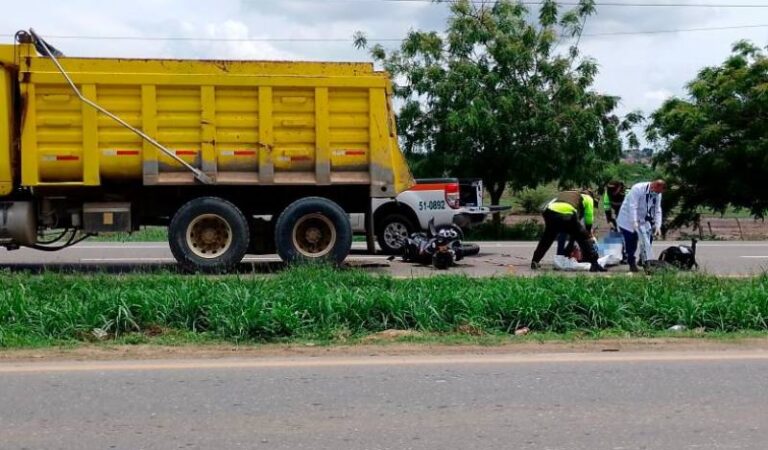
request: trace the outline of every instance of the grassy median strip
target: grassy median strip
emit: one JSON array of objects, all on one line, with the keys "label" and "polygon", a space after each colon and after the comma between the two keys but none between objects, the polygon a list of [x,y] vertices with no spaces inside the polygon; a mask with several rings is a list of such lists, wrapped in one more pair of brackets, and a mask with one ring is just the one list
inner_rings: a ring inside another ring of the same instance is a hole
[{"label": "grassy median strip", "polygon": [[396,279],[359,272],[310,267],[289,270],[270,277],[236,276],[211,277],[170,274],[115,275],[7,274],[0,275],[0,346],[8,347],[52,342],[112,339],[135,335],[177,334],[181,336],[202,335],[221,340],[243,342],[276,342],[311,339],[330,340],[361,336],[390,329],[405,329],[428,333],[487,335],[509,334],[524,326],[538,333],[599,333],[608,330],[641,335],[662,331],[676,324],[692,329],[702,327],[715,332],[768,331],[768,277],[725,279],[705,276],[613,277],[557,277],[473,279],[459,276],[446,276],[424,279]]},{"label": "grassy median strip", "polygon": [[114,242],[118,243],[133,242],[168,242],[167,227],[151,226],[149,227],[145,227],[131,233],[103,233],[89,238],[88,242]]}]

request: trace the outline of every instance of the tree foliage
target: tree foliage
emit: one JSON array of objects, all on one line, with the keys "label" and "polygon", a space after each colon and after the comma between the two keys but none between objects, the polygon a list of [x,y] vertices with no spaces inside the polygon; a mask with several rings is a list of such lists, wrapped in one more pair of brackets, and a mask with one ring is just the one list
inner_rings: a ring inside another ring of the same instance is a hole
[{"label": "tree foliage", "polygon": [[[594,0],[581,0],[577,6],[564,11],[554,0],[543,0],[536,18],[523,4],[506,0],[484,3],[459,0],[451,3],[451,13],[445,32],[411,31],[396,51],[386,51],[380,44],[371,48],[371,54],[395,78],[395,95],[404,102],[397,121],[405,153],[426,154],[428,159],[419,159],[421,169],[429,168],[434,175],[482,176],[493,200],[497,204],[507,184],[516,190],[553,181],[574,185],[590,183],[602,164],[617,160],[621,150],[621,132],[631,130],[631,123],[640,119],[634,114],[622,122],[613,112],[617,105],[618,98],[595,92],[592,88],[599,67],[594,60],[579,56],[578,43],[586,18],[595,12]],[[367,43],[365,36],[357,33],[356,46],[365,47]]]},{"label": "tree foliage", "polygon": [[599,186],[603,186],[610,181],[617,180],[624,182],[627,186],[631,186],[636,183],[647,181],[665,177],[662,173],[654,168],[645,164],[637,162],[633,163],[619,162],[617,163],[604,166],[597,181],[599,182]]},{"label": "tree foliage", "polygon": [[667,101],[652,115],[647,136],[661,148],[655,159],[673,178],[678,190],[680,215],[677,221],[683,223],[697,220],[697,210],[704,206],[722,214],[729,205],[747,209],[757,217],[764,217],[768,204],[768,91],[768,58],[763,50],[743,40],[734,45],[732,54],[721,66],[703,68],[694,80],[687,85],[688,99],[673,98]]}]

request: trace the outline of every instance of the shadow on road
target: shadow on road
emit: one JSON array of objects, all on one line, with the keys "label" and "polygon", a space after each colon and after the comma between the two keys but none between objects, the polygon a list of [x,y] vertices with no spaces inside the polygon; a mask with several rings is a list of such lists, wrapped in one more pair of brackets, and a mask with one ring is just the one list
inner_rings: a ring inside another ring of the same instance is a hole
[{"label": "shadow on road", "polygon": [[[176,263],[160,261],[155,263],[151,262],[94,262],[30,263],[0,263],[0,271],[37,274],[51,273],[64,274],[133,274],[170,273],[182,275],[195,275],[180,268]],[[237,274],[271,274],[280,272],[286,269],[287,265],[280,261],[248,261],[240,263],[232,273]],[[372,260],[370,261],[352,261],[344,264],[343,268],[373,269],[389,267],[389,265]],[[362,256],[369,255],[363,250],[353,249],[349,255]]]},{"label": "shadow on road", "polygon": [[[133,274],[171,273],[182,275],[196,275],[182,269],[175,263],[139,264],[132,264],[128,263],[118,264],[72,263],[58,263],[56,264],[0,264],[0,270],[15,273],[43,274],[47,273],[66,274]],[[287,267],[283,262],[248,262],[239,264],[233,273],[240,274],[268,274],[280,272]]]},{"label": "shadow on road", "polygon": [[[202,273],[187,272],[175,263],[127,263],[115,264],[79,263],[33,264],[24,263],[18,264],[7,264],[0,264],[0,271],[15,273],[42,274],[50,273],[55,274],[152,274],[169,273],[181,275],[198,275]],[[289,266],[283,262],[273,261],[258,262],[243,262],[230,274],[275,274],[285,270]],[[356,261],[343,264],[343,269],[362,269],[366,270],[386,268],[390,265],[373,262]]]}]

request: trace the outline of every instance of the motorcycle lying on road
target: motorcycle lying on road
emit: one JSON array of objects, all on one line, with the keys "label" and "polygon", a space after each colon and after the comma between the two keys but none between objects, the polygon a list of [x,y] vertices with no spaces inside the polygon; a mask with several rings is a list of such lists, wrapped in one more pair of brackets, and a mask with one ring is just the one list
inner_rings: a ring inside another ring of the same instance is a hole
[{"label": "motorcycle lying on road", "polygon": [[453,225],[436,227],[433,219],[428,223],[428,232],[418,232],[405,239],[402,246],[402,252],[403,261],[428,265],[432,265],[439,270],[446,270],[465,257],[477,255],[480,247],[475,244],[463,244],[460,239],[460,229]]}]

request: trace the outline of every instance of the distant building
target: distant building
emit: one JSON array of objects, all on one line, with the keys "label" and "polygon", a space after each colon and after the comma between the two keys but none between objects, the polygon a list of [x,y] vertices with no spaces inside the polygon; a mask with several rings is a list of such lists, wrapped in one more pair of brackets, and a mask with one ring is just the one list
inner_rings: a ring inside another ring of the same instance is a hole
[{"label": "distant building", "polygon": [[632,149],[624,151],[622,155],[621,161],[628,164],[633,164],[638,163],[647,165],[651,164],[653,155],[653,149],[647,147],[642,149]]}]

